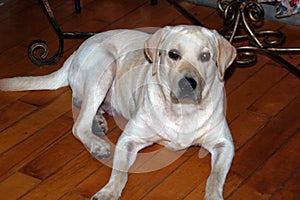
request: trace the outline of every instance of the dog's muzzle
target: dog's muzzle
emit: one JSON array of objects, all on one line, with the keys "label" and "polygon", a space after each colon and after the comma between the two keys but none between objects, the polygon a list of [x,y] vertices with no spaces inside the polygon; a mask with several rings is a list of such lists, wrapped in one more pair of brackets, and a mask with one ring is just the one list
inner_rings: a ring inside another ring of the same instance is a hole
[{"label": "dog's muzzle", "polygon": [[202,84],[200,80],[196,80],[195,78],[187,76],[185,76],[178,81],[177,86],[178,89],[174,92],[171,91],[171,98],[174,104],[175,103],[191,103],[195,104],[196,103],[200,103],[201,101]]}]

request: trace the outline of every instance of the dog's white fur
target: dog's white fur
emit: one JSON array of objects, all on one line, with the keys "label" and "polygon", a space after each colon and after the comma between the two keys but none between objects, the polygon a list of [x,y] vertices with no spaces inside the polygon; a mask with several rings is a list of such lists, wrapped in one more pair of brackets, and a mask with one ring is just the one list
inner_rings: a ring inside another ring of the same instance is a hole
[{"label": "dog's white fur", "polygon": [[[114,157],[112,175],[107,185],[91,199],[118,199],[127,181],[127,172],[135,160],[139,150],[155,143],[177,150],[187,148],[192,145],[200,145],[211,153],[212,163],[212,170],[207,182],[205,199],[217,200],[223,198],[223,187],[234,153],[232,138],[224,114],[224,71],[233,61],[236,55],[235,48],[225,39],[216,32],[201,27],[181,25],[183,26],[165,27],[152,34],[134,30],[114,30],[98,34],[85,41],[66,61],[61,69],[47,76],[9,78],[0,80],[0,90],[7,91],[36,90],[48,89],[52,90],[69,85],[73,90],[73,104],[81,109],[73,128],[73,133],[87,148],[96,157],[107,157],[110,153],[110,147],[104,140],[92,133],[93,122],[96,115],[100,122],[100,132],[107,130],[105,121],[101,114],[104,111],[122,116],[128,120],[123,133],[117,143]],[[180,85],[180,80],[192,80],[190,85],[185,81]]]}]

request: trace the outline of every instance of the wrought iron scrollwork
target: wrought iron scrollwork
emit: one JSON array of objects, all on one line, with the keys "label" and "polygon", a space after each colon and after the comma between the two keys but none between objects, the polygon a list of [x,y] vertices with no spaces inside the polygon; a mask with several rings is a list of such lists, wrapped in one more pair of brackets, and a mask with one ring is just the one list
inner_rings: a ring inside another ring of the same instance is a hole
[{"label": "wrought iron scrollwork", "polygon": [[[50,58],[48,58],[49,52],[48,44],[45,41],[41,40],[36,40],[32,42],[31,43],[28,48],[28,55],[31,61],[36,64],[39,65],[50,65],[58,61],[61,56],[62,56],[63,52],[63,40],[62,42],[60,38],[59,47],[59,48],[55,55]],[[37,53],[38,55],[38,56],[36,55]]]},{"label": "wrought iron scrollwork", "polygon": [[257,53],[265,55],[279,63],[300,79],[300,71],[294,66],[277,54],[284,53],[300,53],[300,48],[296,47],[290,48],[284,48],[280,47],[285,41],[285,36],[282,32],[273,30],[255,31],[255,27],[256,28],[262,25],[264,18],[264,10],[262,5],[254,0],[234,0],[230,1],[226,0],[218,0],[218,7],[219,11],[223,14],[224,20],[224,26],[221,32],[231,43],[238,41],[243,41],[248,40],[250,46],[237,46],[238,55],[236,61],[239,64],[246,66],[248,66],[257,62]]},{"label": "wrought iron scrollwork", "polygon": [[[238,54],[236,61],[240,66],[249,66],[257,62],[257,54],[261,54],[267,56],[280,64],[300,79],[300,70],[277,54],[285,53],[288,54],[300,54],[300,47],[292,47],[286,48],[280,47],[285,41],[285,36],[282,32],[274,30],[255,31],[255,29],[263,24],[264,20],[264,9],[261,3],[259,3],[255,0],[217,0],[217,7],[224,20],[224,25],[220,33],[236,46]],[[168,2],[172,4],[176,8],[195,25],[203,26],[201,22],[197,19],[179,4],[180,0],[168,0]],[[195,0],[185,0],[188,2],[199,4],[201,4],[201,0],[199,2]],[[238,46],[236,42],[244,42],[248,40],[248,44],[242,43],[242,46]]]},{"label": "wrought iron scrollwork", "polygon": [[[255,63],[257,60],[257,53],[265,55],[276,61],[286,68],[300,79],[300,71],[294,66],[277,54],[282,53],[300,53],[300,48],[296,47],[288,48],[279,47],[285,42],[285,36],[282,32],[273,30],[259,31],[255,31],[255,28],[261,25],[264,19],[264,10],[261,4],[253,0],[218,0],[218,10],[223,14],[224,20],[224,27],[221,32],[229,41],[233,43],[236,41],[248,41],[250,45],[242,46],[236,46],[238,52],[237,63],[243,65],[249,65]],[[62,55],[64,47],[64,39],[67,38],[71,39],[80,38],[87,38],[97,33],[79,32],[62,32],[55,18],[48,2],[48,0],[39,0],[40,3],[57,35],[59,42],[59,49],[52,57],[48,58],[49,50],[47,43],[45,41],[39,40],[34,41],[29,45],[28,52],[29,57],[36,65],[49,65],[55,63]],[[185,16],[191,20],[194,24],[203,26],[201,23],[174,0],[167,0],[172,4]]]},{"label": "wrought iron scrollwork", "polygon": [[62,32],[56,20],[49,4],[48,0],[39,0],[39,4],[40,3],[50,22],[54,30],[57,35],[59,43],[59,46],[57,51],[53,56],[49,58],[49,50],[48,45],[45,41],[41,40],[36,40],[30,43],[29,47],[28,48],[28,55],[31,61],[36,64],[39,65],[50,65],[58,61],[61,56],[62,56],[64,49],[64,39],[89,38],[88,37],[92,36],[97,33],[87,32]]}]

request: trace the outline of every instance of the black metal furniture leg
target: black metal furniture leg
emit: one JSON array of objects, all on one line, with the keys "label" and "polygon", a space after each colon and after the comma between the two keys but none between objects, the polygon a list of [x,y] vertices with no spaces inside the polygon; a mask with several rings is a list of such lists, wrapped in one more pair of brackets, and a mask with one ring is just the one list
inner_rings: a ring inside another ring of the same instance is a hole
[{"label": "black metal furniture leg", "polygon": [[150,4],[153,5],[157,5],[158,1],[159,0],[150,0]]},{"label": "black metal furniture leg", "polygon": [[[55,63],[62,55],[64,47],[63,34],[58,25],[51,9],[49,4],[47,0],[38,0],[41,5],[57,35],[59,42],[59,48],[55,55],[50,58],[47,58],[48,54],[49,54],[49,50],[48,46],[46,42],[42,40],[36,40],[32,42],[31,43],[28,48],[28,55],[32,62],[38,65],[49,65]],[[39,58],[35,55],[38,49],[39,50],[41,51],[39,57]]]},{"label": "black metal furniture leg", "polygon": [[[264,10],[261,4],[254,0],[234,0],[230,1],[224,0],[218,0],[218,7],[222,14],[223,12],[224,21],[224,25],[222,33],[230,42],[234,42],[236,40],[245,40],[249,42],[249,46],[237,46],[238,55],[236,61],[237,63],[242,65],[245,64],[247,65],[255,63],[257,59],[256,53],[261,54],[267,56],[273,60],[281,65],[297,77],[300,78],[300,70],[294,66],[282,57],[278,55],[283,53],[294,54],[300,54],[300,47],[290,47],[286,48],[277,46],[282,45],[285,41],[285,36],[282,32],[273,30],[255,31],[254,29],[256,24],[261,24],[264,19]],[[240,34],[242,30],[246,33]]]},{"label": "black metal furniture leg", "polygon": [[[39,65],[49,65],[53,64],[58,61],[61,56],[62,56],[64,49],[64,39],[85,39],[94,35],[98,33],[92,32],[62,32],[55,18],[51,8],[49,4],[48,0],[38,0],[41,5],[42,8],[50,22],[58,38],[59,42],[59,46],[57,51],[52,57],[48,58],[49,53],[49,49],[47,44],[45,41],[41,40],[36,40],[30,43],[29,47],[28,48],[28,55],[31,61],[36,64]],[[76,13],[80,13],[81,11],[80,0],[74,0]],[[157,4],[158,0],[150,0],[150,3],[153,5]]]},{"label": "black metal furniture leg", "polygon": [[[45,41],[41,40],[36,40],[32,42],[31,43],[28,48],[28,55],[31,61],[36,64],[39,65],[50,65],[58,61],[61,56],[62,56],[64,49],[64,39],[70,39],[87,38],[97,33],[89,32],[62,32],[60,28],[49,4],[48,0],[38,0],[41,5],[54,30],[57,35],[59,42],[59,46],[57,51],[52,57],[48,58],[49,53],[49,49],[47,44]],[[79,0],[75,0],[75,2],[79,2]],[[38,52],[40,52],[39,55],[38,54],[37,56]],[[80,9],[80,6],[78,3],[78,4]]]},{"label": "black metal furniture leg", "polygon": [[191,21],[194,25],[203,26],[205,26],[202,23],[191,14],[178,3],[178,1],[174,0],[167,0],[167,2],[168,2],[172,5],[184,16]]},{"label": "black metal furniture leg", "polygon": [[81,13],[81,11],[80,0],[74,0],[75,6],[75,10],[77,13]]},{"label": "black metal furniture leg", "polygon": [[[245,40],[249,42],[249,46],[236,46],[238,53],[236,63],[242,66],[248,66],[257,62],[257,54],[261,54],[267,56],[283,66],[285,68],[297,77],[300,78],[300,70],[282,57],[278,55],[283,53],[290,54],[300,54],[300,47],[292,47],[286,48],[277,46],[282,45],[285,41],[285,35],[279,31],[268,30],[255,32],[254,29],[256,24],[260,24],[264,19],[264,10],[261,4],[254,0],[218,0],[218,9],[223,15],[224,21],[224,25],[220,33],[232,43]],[[203,26],[201,22],[198,20],[179,4],[180,0],[166,0],[177,9],[195,25]],[[197,0],[192,2],[197,4]],[[199,0],[199,4],[201,4],[201,0]]]}]

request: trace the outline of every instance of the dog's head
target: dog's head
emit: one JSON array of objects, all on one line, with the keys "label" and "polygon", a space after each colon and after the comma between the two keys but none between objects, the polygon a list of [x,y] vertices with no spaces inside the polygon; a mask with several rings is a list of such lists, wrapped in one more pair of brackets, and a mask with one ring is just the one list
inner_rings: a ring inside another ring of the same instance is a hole
[{"label": "dog's head", "polygon": [[224,75],[225,71],[232,63],[236,56],[236,49],[224,38],[216,31],[197,26],[177,26],[173,27],[165,27],[155,32],[145,43],[145,53],[147,57],[153,64],[153,75],[156,75],[160,83],[163,84],[165,96],[168,94],[173,103],[190,103],[197,104],[201,102],[202,98],[202,92],[205,86],[213,82],[216,78],[220,81],[224,81]]}]

